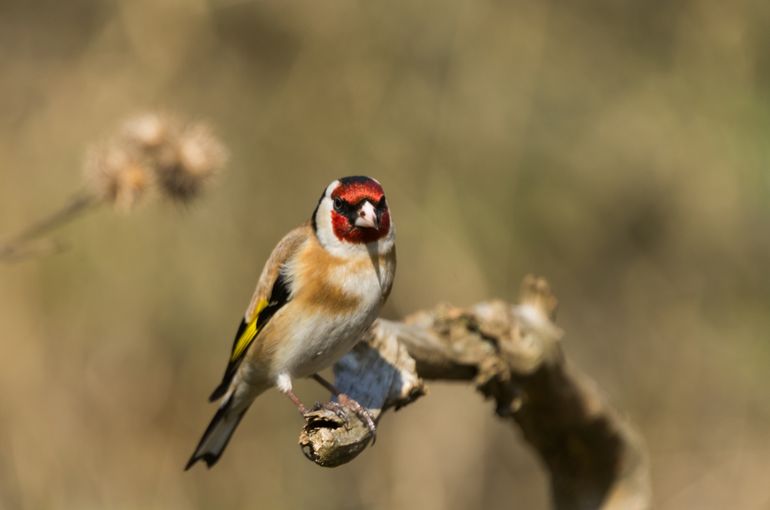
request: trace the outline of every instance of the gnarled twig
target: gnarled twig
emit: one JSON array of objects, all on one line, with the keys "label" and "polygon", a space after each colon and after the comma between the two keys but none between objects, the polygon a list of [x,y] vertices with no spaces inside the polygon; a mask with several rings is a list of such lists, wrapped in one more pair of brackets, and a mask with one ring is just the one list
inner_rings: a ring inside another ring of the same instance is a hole
[{"label": "gnarled twig", "polygon": [[[372,326],[365,339],[334,367],[337,388],[368,408],[376,420],[387,408],[404,406],[424,393],[422,379],[471,381],[485,397],[494,401],[497,415],[515,425],[539,456],[549,473],[554,507],[560,509],[644,509],[650,506],[648,462],[641,439],[609,405],[592,382],[565,360],[560,343],[562,332],[552,322],[556,301],[545,280],[529,276],[524,281],[518,306],[499,301],[483,302],[466,309],[443,305],[432,310],[416,313],[399,322],[379,320]],[[300,445],[308,458],[322,466],[336,466],[350,461],[362,451],[369,442],[369,430],[353,413],[336,414],[325,408],[306,414],[306,424],[300,436]]]}]

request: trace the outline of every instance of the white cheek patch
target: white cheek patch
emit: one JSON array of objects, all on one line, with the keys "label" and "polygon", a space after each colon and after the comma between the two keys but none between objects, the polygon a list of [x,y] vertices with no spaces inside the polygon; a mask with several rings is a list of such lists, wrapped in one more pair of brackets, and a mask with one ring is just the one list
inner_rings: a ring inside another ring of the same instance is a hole
[{"label": "white cheek patch", "polygon": [[[316,234],[321,244],[325,248],[333,255],[339,257],[345,257],[356,254],[366,253],[366,249],[365,245],[346,242],[339,239],[334,232],[331,218],[332,210],[332,200],[329,196],[325,196],[320,202],[316,212],[315,220],[316,228]],[[329,188],[326,194],[330,193]]]}]

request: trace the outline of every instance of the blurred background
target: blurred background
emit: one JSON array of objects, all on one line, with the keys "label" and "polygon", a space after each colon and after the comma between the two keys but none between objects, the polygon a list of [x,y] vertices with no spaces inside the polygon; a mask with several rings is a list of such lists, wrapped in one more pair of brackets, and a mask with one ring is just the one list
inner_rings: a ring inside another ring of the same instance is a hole
[{"label": "blurred background", "polygon": [[[185,207],[149,199],[127,215],[102,208],[53,235],[71,245],[64,253],[0,267],[0,508],[236,508],[403,509],[548,508],[547,480],[536,458],[467,386],[431,384],[429,397],[383,420],[377,444],[348,466],[326,471],[306,461],[295,444],[301,421],[290,402],[273,392],[256,401],[216,469],[181,470],[215,408],[205,400],[221,375],[235,329],[268,253],[283,233],[308,217],[326,183],[339,176],[368,173],[384,183],[398,229],[399,273],[385,316],[393,318],[445,301],[462,306],[493,297],[514,299],[524,273],[546,275],[559,298],[566,353],[644,433],[651,457],[656,509],[770,509],[770,399],[768,393],[770,290],[768,221],[770,190],[770,7],[759,2],[590,0],[583,2],[492,1],[359,2],[189,0],[112,2],[86,0],[1,1],[0,9],[0,238],[63,205],[82,185],[83,158],[88,145],[110,135],[126,116],[150,109],[210,120],[231,153],[227,169],[200,198]],[[319,386],[300,381],[296,391],[307,403],[327,398]],[[455,406],[467,407],[463,421],[446,421]],[[460,428],[467,442],[454,442]]]}]

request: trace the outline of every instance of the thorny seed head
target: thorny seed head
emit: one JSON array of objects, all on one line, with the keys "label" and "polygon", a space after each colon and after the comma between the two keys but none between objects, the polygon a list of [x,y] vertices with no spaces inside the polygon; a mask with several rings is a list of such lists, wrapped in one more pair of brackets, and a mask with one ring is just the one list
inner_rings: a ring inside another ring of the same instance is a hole
[{"label": "thorny seed head", "polygon": [[200,123],[191,123],[181,127],[173,143],[158,153],[158,164],[156,168],[158,181],[161,191],[170,198],[182,201],[187,201],[196,197],[207,182],[220,171],[226,162],[227,156],[226,150],[207,125]]},{"label": "thorny seed head", "polygon": [[121,135],[126,138],[129,142],[137,144],[145,150],[149,150],[160,146],[168,142],[169,138],[173,138],[172,129],[178,124],[173,118],[163,114],[151,113],[144,113],[128,119],[123,125]]},{"label": "thorny seed head", "polygon": [[109,142],[101,146],[93,148],[89,151],[86,163],[86,176],[90,185],[99,198],[114,205],[119,210],[128,211],[136,204],[151,184],[152,176],[146,165],[136,154],[117,143]]},{"label": "thorny seed head", "polygon": [[90,151],[86,169],[90,184],[99,197],[121,209],[127,210],[134,206],[148,188],[155,184],[163,195],[174,200],[189,201],[197,197],[203,187],[225,164],[227,157],[227,150],[206,124],[199,122],[183,122],[170,115],[147,113],[128,119],[122,126],[118,134],[105,144]]}]

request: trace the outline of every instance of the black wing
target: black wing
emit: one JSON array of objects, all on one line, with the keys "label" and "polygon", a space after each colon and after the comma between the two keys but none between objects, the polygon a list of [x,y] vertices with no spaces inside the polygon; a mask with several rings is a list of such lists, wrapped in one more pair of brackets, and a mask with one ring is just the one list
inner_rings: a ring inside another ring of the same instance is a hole
[{"label": "black wing", "polygon": [[234,339],[230,358],[221,382],[214,390],[210,396],[208,401],[214,401],[222,397],[227,391],[237,370],[246,354],[249,347],[254,341],[262,329],[278,310],[290,300],[290,294],[287,281],[282,271],[278,271],[278,276],[272,287],[269,299],[257,304],[257,312],[251,322],[247,322],[245,318],[240,323]]}]

